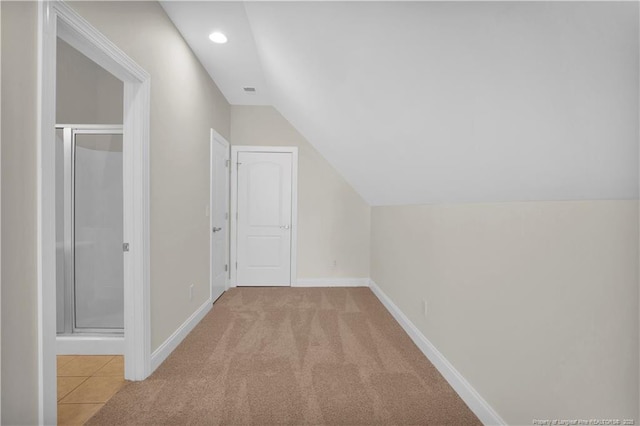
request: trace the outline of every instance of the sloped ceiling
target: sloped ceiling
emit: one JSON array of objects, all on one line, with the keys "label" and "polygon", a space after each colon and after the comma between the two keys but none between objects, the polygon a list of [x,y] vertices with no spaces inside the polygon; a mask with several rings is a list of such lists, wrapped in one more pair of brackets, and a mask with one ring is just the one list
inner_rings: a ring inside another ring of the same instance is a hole
[{"label": "sloped ceiling", "polygon": [[[273,104],[372,205],[531,200],[630,199],[638,198],[638,101],[639,87],[638,4],[594,2],[258,2],[252,3],[196,2],[167,2],[162,4],[231,104]],[[206,39],[210,31],[221,28],[228,32],[230,43],[215,46]],[[258,95],[237,96],[244,85],[258,85]]]}]

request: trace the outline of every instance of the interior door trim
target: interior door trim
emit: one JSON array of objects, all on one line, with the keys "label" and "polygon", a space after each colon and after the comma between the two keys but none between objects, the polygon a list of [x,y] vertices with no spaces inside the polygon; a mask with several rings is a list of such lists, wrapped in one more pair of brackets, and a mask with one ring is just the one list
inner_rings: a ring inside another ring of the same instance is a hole
[{"label": "interior door trim", "polygon": [[231,200],[230,204],[231,214],[230,242],[231,240],[230,255],[230,287],[237,287],[237,271],[236,267],[237,257],[237,206],[238,176],[237,172],[238,154],[242,152],[251,153],[290,153],[292,156],[292,195],[291,210],[291,242],[290,275],[291,279],[290,286],[295,286],[297,282],[297,252],[298,208],[298,147],[288,146],[231,146]]}]

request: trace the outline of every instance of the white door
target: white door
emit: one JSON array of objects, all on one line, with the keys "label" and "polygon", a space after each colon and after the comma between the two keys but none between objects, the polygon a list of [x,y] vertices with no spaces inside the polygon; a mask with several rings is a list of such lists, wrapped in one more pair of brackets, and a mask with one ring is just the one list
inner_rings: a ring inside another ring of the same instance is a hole
[{"label": "white door", "polygon": [[292,209],[292,152],[239,152],[237,158],[237,270],[236,281],[238,286],[291,286],[291,241]]},{"label": "white door", "polygon": [[226,141],[212,132],[211,143],[211,230],[211,295],[214,302],[226,290],[228,273],[228,210],[228,169],[229,149]]}]

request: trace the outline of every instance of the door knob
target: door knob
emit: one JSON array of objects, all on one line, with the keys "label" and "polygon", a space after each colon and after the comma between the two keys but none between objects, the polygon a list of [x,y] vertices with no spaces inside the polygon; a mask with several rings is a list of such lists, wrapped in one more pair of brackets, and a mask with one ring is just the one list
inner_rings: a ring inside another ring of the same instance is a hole
[{"label": "door knob", "polygon": [[219,231],[223,229],[222,228],[218,228],[214,227],[213,230],[214,233]]}]

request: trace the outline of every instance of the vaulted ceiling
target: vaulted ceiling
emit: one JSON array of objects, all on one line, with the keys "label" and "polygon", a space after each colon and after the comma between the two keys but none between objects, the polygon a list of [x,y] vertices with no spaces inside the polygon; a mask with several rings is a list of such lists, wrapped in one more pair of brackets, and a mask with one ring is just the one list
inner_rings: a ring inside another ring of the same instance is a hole
[{"label": "vaulted ceiling", "polygon": [[[638,63],[638,3],[574,2],[189,2],[163,2],[163,7],[232,105],[273,105],[316,147],[371,205],[491,201],[638,198]],[[214,29],[228,35],[228,44],[213,45],[207,37]],[[248,86],[257,88],[253,95],[242,90]]]}]

